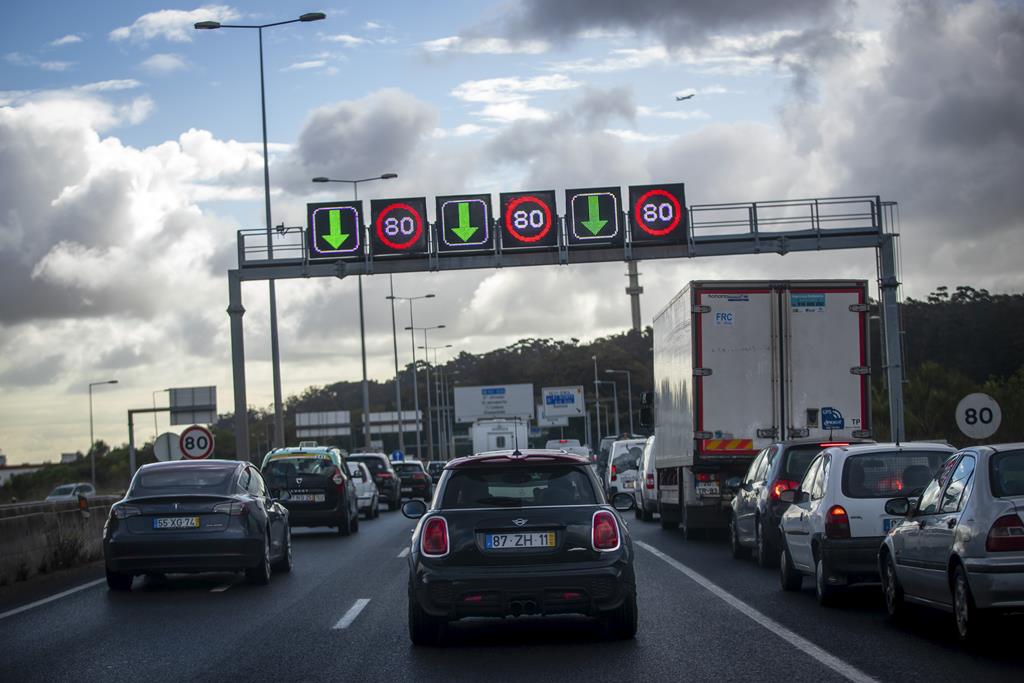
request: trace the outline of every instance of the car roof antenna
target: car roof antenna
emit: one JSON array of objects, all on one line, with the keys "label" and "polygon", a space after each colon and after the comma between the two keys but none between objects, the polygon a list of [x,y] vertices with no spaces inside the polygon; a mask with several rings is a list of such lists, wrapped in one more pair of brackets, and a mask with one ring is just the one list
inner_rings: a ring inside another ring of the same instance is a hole
[{"label": "car roof antenna", "polygon": [[[512,431],[514,431],[514,450],[512,454],[514,456],[521,456],[522,454],[519,449],[518,442],[518,430],[517,428]],[[520,422],[522,418],[518,417],[513,417],[514,423],[515,421],[517,427]]]}]

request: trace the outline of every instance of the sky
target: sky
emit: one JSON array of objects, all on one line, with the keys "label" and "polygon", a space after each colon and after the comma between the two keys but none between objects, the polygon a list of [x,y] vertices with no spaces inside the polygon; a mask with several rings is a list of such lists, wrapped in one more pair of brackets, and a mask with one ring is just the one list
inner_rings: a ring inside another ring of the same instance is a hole
[{"label": "sky", "polygon": [[[1024,5],[993,0],[808,0],[688,2],[677,0],[531,0],[301,4],[286,1],[209,4],[145,1],[4,3],[0,39],[0,448],[12,463],[57,460],[60,453],[89,449],[89,382],[117,379],[94,390],[95,437],[117,445],[127,441],[127,410],[166,402],[165,388],[216,384],[221,412],[232,410],[226,272],[236,266],[236,231],[264,226],[257,32],[240,29],[195,31],[195,21],[262,25],[321,10],[328,18],[263,31],[273,223],[303,225],[306,203],[350,198],[348,185],[312,185],[311,177],[359,178],[397,172],[398,179],[360,185],[362,199],[683,181],[691,204],[876,194],[899,203],[903,296],[923,298],[938,286],[966,284],[996,292],[1024,292]],[[468,352],[483,352],[526,337],[594,338],[623,331],[631,324],[624,263],[395,276],[398,296],[438,295],[415,306],[416,325],[447,325],[429,340]],[[284,394],[360,376],[357,283],[351,278],[281,282],[277,289]],[[690,279],[861,278],[876,280],[873,252],[843,252],[650,261],[640,263],[644,324]],[[272,404],[266,284],[251,283],[244,288],[248,402],[258,408]],[[364,277],[370,377],[384,381],[394,376],[388,278]],[[152,420],[139,420],[138,440],[152,439]],[[400,363],[410,363],[407,340],[400,340]]]}]

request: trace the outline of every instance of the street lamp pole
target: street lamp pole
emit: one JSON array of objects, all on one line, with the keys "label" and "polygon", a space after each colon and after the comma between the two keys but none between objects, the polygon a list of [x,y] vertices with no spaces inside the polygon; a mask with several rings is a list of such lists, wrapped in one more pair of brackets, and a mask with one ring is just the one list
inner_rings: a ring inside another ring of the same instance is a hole
[{"label": "street lamp pole", "polygon": [[[429,357],[426,358],[426,374],[427,418],[426,422],[427,430],[427,442],[428,460],[433,460],[433,434],[431,413],[432,407],[432,403],[430,393],[430,379],[429,372],[430,370]],[[413,339],[413,346],[415,350],[414,334],[416,330],[422,331],[424,335],[424,347],[428,347],[427,332],[434,329],[442,329],[446,327],[443,323],[439,325],[419,327],[411,325],[405,329],[409,330]],[[416,368],[414,360],[414,373]]]},{"label": "street lamp pole", "polygon": [[419,347],[425,350],[428,361],[428,388],[429,386],[429,352],[434,351],[435,389],[435,396],[437,407],[437,415],[436,419],[439,450],[446,460],[448,451],[447,444],[447,429],[444,425],[445,403],[441,379],[442,373],[437,361],[437,352],[442,349],[451,348],[451,344],[432,346],[426,346],[426,329],[424,329],[424,345]]},{"label": "street lamp pole", "polygon": [[389,274],[390,301],[392,322],[395,378],[394,382],[397,416],[398,438],[399,450],[405,454],[404,429],[402,410],[400,376],[399,370],[397,341],[396,320],[394,300],[393,275]]},{"label": "street lamp pole", "polygon": [[[417,458],[422,457],[421,428],[418,398],[418,385],[416,367],[414,332],[410,332],[412,352],[412,365],[416,440],[417,448],[416,452]],[[435,294],[431,293],[415,297],[403,297],[396,296],[393,293],[386,298],[391,301],[393,307],[396,300],[409,302],[409,315],[410,325],[404,329],[411,330],[413,325],[413,304],[414,300],[435,298]],[[393,342],[395,346],[396,366],[396,378],[398,373],[397,356],[397,333],[393,325]],[[400,418],[399,426],[401,430],[402,423]]]},{"label": "street lamp pole", "polygon": [[619,415],[619,405],[617,399],[617,386],[615,382],[610,380],[598,380],[598,384],[610,384],[613,389],[614,416],[615,420],[614,424],[616,437],[621,434]]},{"label": "street lamp pole", "polygon": [[[306,23],[326,19],[325,14],[320,12],[304,13],[296,19],[257,25],[230,25],[212,21],[195,22],[194,28],[198,30],[207,30],[229,28],[257,29],[258,33],[262,130],[265,196],[265,220],[268,260],[273,260],[272,226],[265,94],[264,66],[262,32],[264,28],[300,22]],[[277,447],[284,446],[284,427],[283,404],[280,370],[280,358],[275,281],[272,277],[268,280],[269,292],[269,307],[272,365],[274,402],[275,409],[274,424],[274,442]]]},{"label": "street lamp pole", "polygon": [[595,448],[599,448],[601,440],[600,410],[599,379],[596,354],[592,356],[594,368],[594,380],[595,402],[595,431],[596,433]]},{"label": "street lamp pole", "polygon": [[631,373],[627,370],[623,370],[605,369],[606,374],[625,374],[627,379],[627,392],[629,416],[629,428],[631,437],[634,433],[633,412],[632,400],[631,379]]},{"label": "street lamp pole", "polygon": [[91,464],[91,482],[95,490],[96,484],[95,453],[94,425],[93,416],[93,403],[92,399],[93,387],[106,384],[118,384],[118,379],[101,381],[88,383],[89,401],[90,435],[90,441],[89,452]]}]

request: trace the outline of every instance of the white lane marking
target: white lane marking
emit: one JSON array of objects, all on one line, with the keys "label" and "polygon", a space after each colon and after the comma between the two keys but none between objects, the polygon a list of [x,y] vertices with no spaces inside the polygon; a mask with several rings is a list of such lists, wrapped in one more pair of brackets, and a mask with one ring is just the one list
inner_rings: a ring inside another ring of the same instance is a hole
[{"label": "white lane marking", "polygon": [[409,555],[410,551],[410,547],[406,547],[402,549],[402,551],[398,554],[397,558],[404,558]]},{"label": "white lane marking", "polygon": [[93,581],[28,604],[2,613],[0,613],[0,620],[32,609],[75,593],[98,585],[105,582],[107,579],[98,579]]},{"label": "white lane marking", "polygon": [[720,587],[699,573],[643,541],[634,541],[635,544],[656,556],[743,614],[825,666],[851,681],[859,683],[876,683],[875,679],[851,665],[829,653],[813,643],[785,627]]},{"label": "white lane marking", "polygon": [[229,583],[211,589],[210,592],[223,592],[231,588],[235,584]]},{"label": "white lane marking", "polygon": [[359,615],[371,600],[363,598],[357,600],[353,605],[334,626],[332,630],[342,630],[349,627]]}]

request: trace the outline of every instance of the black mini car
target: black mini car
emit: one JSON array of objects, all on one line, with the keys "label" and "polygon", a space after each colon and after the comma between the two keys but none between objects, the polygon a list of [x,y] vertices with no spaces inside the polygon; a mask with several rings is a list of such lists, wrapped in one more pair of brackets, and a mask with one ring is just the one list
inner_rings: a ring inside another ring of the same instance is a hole
[{"label": "black mini car", "polygon": [[409,563],[409,632],[414,644],[440,644],[448,622],[467,617],[515,617],[521,615],[581,614],[604,619],[612,638],[633,638],[637,628],[636,586],[633,565],[634,552],[628,530],[617,512],[632,509],[634,497],[625,493],[615,497],[616,508],[607,503],[588,459],[561,451],[493,452],[452,460],[445,468],[432,503],[415,500],[403,505],[403,514],[419,521],[413,535]]}]

